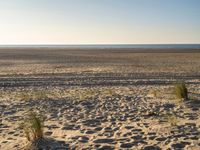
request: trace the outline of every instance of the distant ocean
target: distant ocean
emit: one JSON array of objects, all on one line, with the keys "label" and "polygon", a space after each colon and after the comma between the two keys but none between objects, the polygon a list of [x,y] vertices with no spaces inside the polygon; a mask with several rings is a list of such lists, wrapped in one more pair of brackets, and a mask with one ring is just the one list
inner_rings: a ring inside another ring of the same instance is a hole
[{"label": "distant ocean", "polygon": [[91,49],[96,49],[94,48],[103,49],[107,49],[114,48],[112,49],[121,48],[133,48],[156,49],[200,49],[200,44],[114,44],[100,45],[96,45],[90,44],[92,45],[0,45],[0,48],[71,48],[86,49],[84,48]]}]

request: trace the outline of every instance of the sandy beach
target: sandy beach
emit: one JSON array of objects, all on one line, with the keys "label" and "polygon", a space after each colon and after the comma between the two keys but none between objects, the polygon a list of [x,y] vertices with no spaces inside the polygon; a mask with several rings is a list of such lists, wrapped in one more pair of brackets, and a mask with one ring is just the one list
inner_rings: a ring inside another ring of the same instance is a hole
[{"label": "sandy beach", "polygon": [[[29,48],[0,48],[0,149],[4,150],[39,149],[55,149],[59,150],[63,149],[87,149],[110,150],[114,149],[155,150],[178,150],[182,149],[189,150],[196,150],[200,149],[200,50],[196,49],[90,49],[83,49]],[[25,112],[32,110],[44,116],[44,133],[45,141],[36,146],[27,141],[23,131],[19,125],[23,119]],[[178,81],[183,81],[187,84],[189,98],[186,101],[178,99],[173,92],[174,84]]]}]

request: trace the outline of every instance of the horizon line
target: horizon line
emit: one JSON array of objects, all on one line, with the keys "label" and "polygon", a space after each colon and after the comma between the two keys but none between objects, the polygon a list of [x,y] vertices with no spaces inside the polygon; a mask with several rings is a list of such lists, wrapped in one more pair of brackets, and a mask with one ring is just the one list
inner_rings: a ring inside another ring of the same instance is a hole
[{"label": "horizon line", "polygon": [[100,43],[101,44],[0,44],[0,46],[85,46],[83,45],[87,46],[104,45],[200,45],[200,43],[135,43],[121,44],[122,43],[118,44],[113,43],[107,44],[108,43],[104,44]]}]

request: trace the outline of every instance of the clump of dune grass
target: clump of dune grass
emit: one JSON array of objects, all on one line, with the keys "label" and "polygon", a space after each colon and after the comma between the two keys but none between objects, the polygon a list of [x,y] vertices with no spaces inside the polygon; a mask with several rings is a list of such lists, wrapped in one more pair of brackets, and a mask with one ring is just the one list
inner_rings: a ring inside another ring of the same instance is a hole
[{"label": "clump of dune grass", "polygon": [[23,121],[20,125],[24,131],[25,135],[25,137],[26,137],[28,141],[33,141],[43,138],[43,129],[44,121],[43,117],[32,111],[30,112],[28,112],[25,117]]},{"label": "clump of dune grass", "polygon": [[180,83],[176,83],[174,87],[174,91],[177,98],[182,99],[188,99],[188,90],[185,83],[183,82],[178,82]]}]

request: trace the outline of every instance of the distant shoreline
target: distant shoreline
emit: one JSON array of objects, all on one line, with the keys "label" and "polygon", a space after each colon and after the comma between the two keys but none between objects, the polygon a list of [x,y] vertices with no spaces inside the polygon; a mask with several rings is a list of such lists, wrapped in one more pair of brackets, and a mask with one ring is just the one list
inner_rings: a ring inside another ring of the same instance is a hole
[{"label": "distant shoreline", "polygon": [[49,49],[53,48],[76,49],[200,49],[200,44],[98,44],[100,45],[92,44],[83,45],[85,44],[81,45],[0,45],[0,48],[51,48]]},{"label": "distant shoreline", "polygon": [[58,53],[62,52],[69,53],[67,52],[72,53],[70,52],[79,53],[95,54],[99,55],[97,54],[114,53],[112,54],[119,53],[123,54],[128,53],[169,53],[200,53],[200,48],[91,48],[83,47],[79,48],[75,47],[37,47],[33,46],[35,47],[0,47],[0,54],[12,53],[15,54],[23,54],[27,53],[30,54],[35,52],[49,53],[53,53],[51,52]]}]

